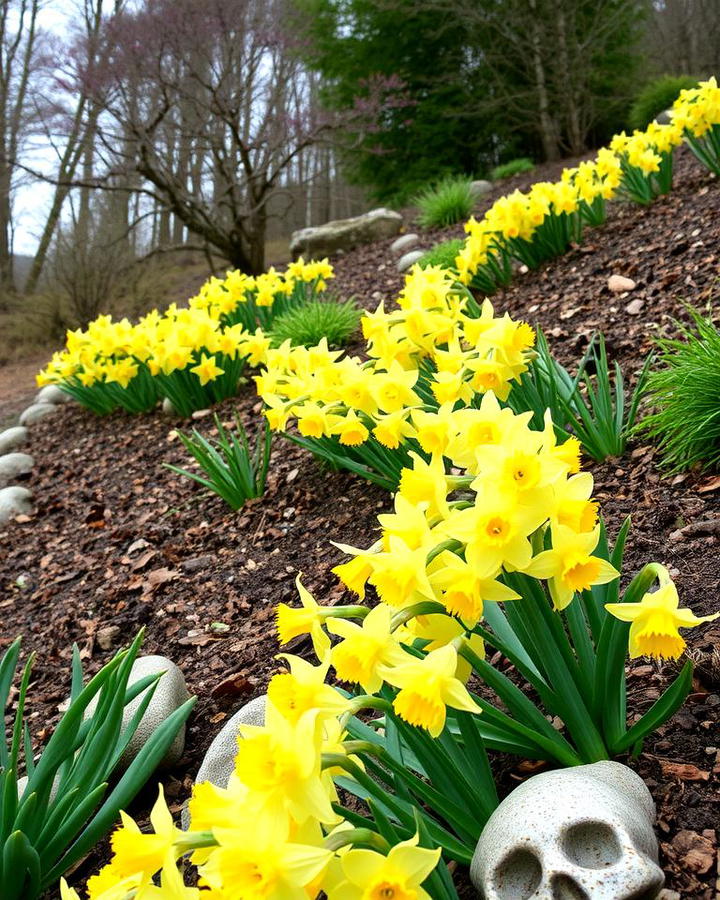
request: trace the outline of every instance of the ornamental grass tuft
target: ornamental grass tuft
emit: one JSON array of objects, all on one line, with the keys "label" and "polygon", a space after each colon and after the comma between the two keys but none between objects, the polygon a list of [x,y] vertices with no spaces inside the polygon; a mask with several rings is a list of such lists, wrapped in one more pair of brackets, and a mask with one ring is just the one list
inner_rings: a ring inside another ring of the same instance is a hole
[{"label": "ornamental grass tuft", "polygon": [[460,237],[437,244],[425,253],[417,263],[422,268],[430,266],[438,266],[444,269],[455,270],[455,261],[463,245],[463,241]]},{"label": "ornamental grass tuft", "polygon": [[446,227],[462,221],[469,217],[474,207],[476,198],[472,188],[472,182],[470,178],[459,176],[445,178],[436,185],[427,187],[416,195],[414,202],[420,209],[419,221],[422,226],[430,228]]},{"label": "ornamental grass tuft", "polygon": [[660,369],[651,373],[648,382],[649,403],[655,408],[640,424],[639,429],[658,443],[664,465],[674,473],[697,465],[705,469],[720,467],[720,332],[710,317],[704,317],[698,310],[690,310],[694,328],[677,323],[681,338],[658,340]]},{"label": "ornamental grass tuft", "polygon": [[330,300],[325,301],[317,300],[288,311],[276,319],[270,336],[274,346],[279,346],[289,339],[291,346],[316,346],[324,337],[330,347],[343,347],[359,326],[361,311],[353,300],[342,302]]}]

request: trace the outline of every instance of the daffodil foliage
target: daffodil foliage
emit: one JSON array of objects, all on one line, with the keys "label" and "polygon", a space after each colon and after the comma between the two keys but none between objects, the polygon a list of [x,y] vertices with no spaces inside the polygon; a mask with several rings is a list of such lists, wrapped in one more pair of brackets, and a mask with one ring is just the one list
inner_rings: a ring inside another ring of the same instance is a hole
[{"label": "daffodil foliage", "polygon": [[324,290],[334,271],[327,261],[305,263],[302,259],[290,264],[283,274],[272,269],[254,278],[233,270],[223,279],[214,277],[207,281],[184,309],[173,304],[162,314],[154,309],[134,325],[126,319],[115,321],[108,314],[96,318],[86,330],[68,331],[65,350],[56,353],[38,378],[38,385],[55,383],[81,403],[100,415],[121,408],[132,413],[148,412],[163,396],[170,400],[176,412],[183,416],[236,394],[240,377],[246,364],[259,365],[270,343],[263,330],[270,327],[275,317],[307,302]]}]

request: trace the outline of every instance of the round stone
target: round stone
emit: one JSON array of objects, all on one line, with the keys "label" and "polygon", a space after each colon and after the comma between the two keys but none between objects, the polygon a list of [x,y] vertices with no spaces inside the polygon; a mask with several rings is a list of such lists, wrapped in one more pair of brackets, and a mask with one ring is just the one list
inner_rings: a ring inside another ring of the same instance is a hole
[{"label": "round stone", "polygon": [[34,461],[33,457],[25,453],[19,452],[12,452],[7,454],[0,456],[0,487],[8,484],[17,479],[30,474],[34,465]]},{"label": "round stone", "polygon": [[28,438],[28,428],[21,426],[15,426],[0,432],[0,455],[8,453],[25,444]]},{"label": "round stone", "polygon": [[0,525],[4,524],[16,516],[29,514],[32,510],[32,492],[26,488],[14,485],[8,487],[0,488]]},{"label": "round stone", "polygon": [[24,410],[19,419],[20,425],[25,426],[33,424],[56,412],[58,408],[55,404],[43,402],[44,403],[35,403]]}]

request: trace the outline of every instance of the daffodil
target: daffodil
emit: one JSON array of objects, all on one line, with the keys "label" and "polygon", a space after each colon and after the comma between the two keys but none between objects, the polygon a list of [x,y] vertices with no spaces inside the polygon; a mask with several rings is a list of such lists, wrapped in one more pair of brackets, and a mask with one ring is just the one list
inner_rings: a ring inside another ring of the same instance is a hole
[{"label": "daffodil", "polygon": [[480,709],[470,696],[466,688],[456,677],[458,658],[454,645],[446,645],[430,652],[422,659],[414,659],[394,667],[382,667],[381,673],[385,681],[401,689],[393,702],[394,711],[402,718],[413,725],[427,729],[432,737],[437,737],[445,726],[447,706],[474,713],[481,713]]},{"label": "daffodil", "polygon": [[206,863],[200,867],[201,885],[209,887],[225,900],[308,900],[307,887],[318,878],[331,860],[333,854],[322,847],[295,843],[289,840],[287,827],[278,827],[268,820],[261,819],[240,821],[234,829],[219,828],[214,831],[219,845],[210,855]]},{"label": "daffodil", "polygon": [[618,578],[620,574],[607,560],[592,555],[593,550],[597,547],[600,531],[597,525],[593,531],[577,533],[566,526],[558,524],[552,527],[552,548],[537,555],[527,567],[525,571],[538,578],[548,578],[550,592],[556,609],[561,610],[567,607],[577,592],[587,590],[594,585],[605,584]]},{"label": "daffodil", "polygon": [[275,674],[270,681],[267,694],[269,702],[291,723],[296,723],[305,712],[313,710],[320,716],[338,716],[349,709],[349,701],[332,686],[326,683],[330,662],[329,653],[319,666],[314,666],[302,658],[288,654],[280,654],[280,658],[286,660],[290,666],[290,672]]},{"label": "daffodil", "polygon": [[328,631],[343,638],[331,651],[331,661],[340,680],[360,684],[365,692],[370,694],[376,693],[382,685],[383,679],[379,671],[381,666],[395,666],[405,661],[407,657],[391,630],[392,609],[386,605],[380,603],[370,611],[360,625],[346,619],[330,618],[326,622]]},{"label": "daffodil", "polygon": [[702,623],[716,619],[720,613],[697,617],[689,608],[679,608],[679,599],[676,586],[670,579],[655,591],[646,593],[638,603],[614,603],[606,604],[605,609],[619,620],[631,623],[629,634],[629,651],[631,659],[644,655],[662,659],[677,659],[686,648],[686,642],[679,632],[679,628],[692,628]]},{"label": "daffodil", "polygon": [[314,649],[319,659],[324,657],[330,646],[330,642],[322,627],[322,622],[332,611],[322,609],[303,585],[301,581],[301,573],[298,573],[295,583],[301,603],[301,608],[292,607],[284,603],[279,603],[276,608],[276,621],[280,645],[285,644],[294,638],[304,634],[310,634]]},{"label": "daffodil", "polygon": [[264,814],[281,822],[289,815],[299,825],[311,818],[327,823],[333,823],[338,819],[331,806],[334,796],[329,796],[321,777],[322,723],[314,711],[305,712],[295,723],[287,721],[269,701],[266,706],[265,726],[242,726],[235,764],[235,770],[239,780],[246,786],[261,806]]},{"label": "daffodil", "polygon": [[418,835],[391,848],[386,856],[370,849],[354,848],[340,856],[340,864],[345,879],[329,889],[328,900],[431,900],[430,895],[420,886],[439,863],[441,853],[440,848],[433,850],[418,847]]},{"label": "daffodil", "polygon": [[170,852],[166,857],[161,873],[159,886],[148,884],[141,887],[136,896],[136,900],[197,900],[201,894],[200,890],[195,887],[187,887],[175,861],[174,853]]},{"label": "daffodil", "polygon": [[182,833],[175,825],[165,802],[162,785],[160,785],[158,797],[150,814],[150,822],[154,832],[146,834],[142,832],[132,818],[121,810],[122,825],[112,834],[111,845],[113,853],[112,870],[122,878],[140,874],[145,878],[150,877],[162,867],[167,854]]},{"label": "daffodil", "polygon": [[204,386],[215,379],[220,375],[224,374],[224,370],[217,365],[214,358],[206,354],[202,354],[201,359],[199,364],[191,368],[190,371],[198,376],[201,385]]}]

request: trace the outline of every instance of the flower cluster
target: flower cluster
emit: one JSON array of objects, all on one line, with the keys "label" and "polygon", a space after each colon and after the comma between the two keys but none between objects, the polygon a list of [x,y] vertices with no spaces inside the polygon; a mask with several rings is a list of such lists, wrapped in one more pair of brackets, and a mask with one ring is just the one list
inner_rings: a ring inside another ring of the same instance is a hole
[{"label": "flower cluster", "polygon": [[694,89],[682,91],[673,108],[671,124],[650,123],[645,131],[635,131],[630,137],[623,132],[614,137],[608,148],[602,148],[594,160],[582,162],[579,166],[564,170],[558,183],[537,183],[527,192],[516,191],[497,200],[480,221],[471,218],[464,228],[468,236],[455,262],[461,281],[489,293],[508,283],[512,274],[512,261],[516,260],[531,268],[552,257],[565,252],[570,244],[581,240],[583,225],[597,226],[605,220],[605,202],[618,195],[645,205],[670,190],[672,179],[672,150],[686,138],[691,148],[707,167],[720,174],[720,90],[713,78]]},{"label": "flower cluster", "polygon": [[469,406],[489,390],[505,400],[513,382],[526,370],[535,334],[527,324],[512,320],[508,315],[496,316],[489,300],[480,309],[470,294],[440,267],[415,268],[408,275],[396,309],[386,313],[383,305],[361,319],[369,359],[364,361],[354,355],[341,358],[322,344],[312,349],[283,347],[266,353],[266,368],[256,379],[258,392],[267,406],[266,416],[274,430],[285,430],[291,420],[296,420],[299,433],[305,440],[366,450],[372,457],[388,460],[387,451],[397,451],[393,470],[397,478],[410,450],[426,455],[438,450],[438,425],[455,405]]},{"label": "flower cluster", "polygon": [[682,90],[672,109],[671,116],[673,125],[682,131],[692,151],[709,170],[720,176],[720,89],[717,84],[716,77],[712,77],[708,81],[700,83],[697,88]]},{"label": "flower cluster", "polygon": [[119,407],[134,413],[150,410],[162,396],[168,398],[181,416],[235,394],[245,361],[257,366],[262,360],[270,342],[262,330],[276,315],[313,297],[333,274],[327,261],[304,263],[302,259],[290,265],[284,274],[272,270],[255,278],[230,270],[224,279],[210,278],[184,309],[173,304],[162,314],[154,309],[134,325],[126,319],[115,321],[108,315],[99,316],[86,330],[69,331],[64,351],[56,353],[37,379],[39,384],[56,383],[82,403],[102,415]]}]

